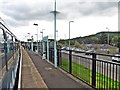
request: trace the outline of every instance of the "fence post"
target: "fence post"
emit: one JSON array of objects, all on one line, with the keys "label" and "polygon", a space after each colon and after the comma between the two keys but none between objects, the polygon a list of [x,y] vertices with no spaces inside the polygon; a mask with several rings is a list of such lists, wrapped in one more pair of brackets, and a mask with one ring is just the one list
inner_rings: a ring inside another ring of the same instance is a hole
[{"label": "fence post", "polygon": [[96,87],[96,54],[94,53],[92,53],[92,86]]},{"label": "fence post", "polygon": [[50,62],[52,62],[52,49],[50,47],[49,50],[50,51],[49,54],[50,57],[49,58]]},{"label": "fence post", "polygon": [[46,46],[45,50],[46,60],[47,58],[47,48]]},{"label": "fence post", "polygon": [[52,48],[52,62],[54,65],[54,48]]},{"label": "fence post", "polygon": [[59,61],[60,59],[59,64],[62,65],[61,63],[62,61],[62,57],[61,50],[60,48],[59,53],[60,58]]},{"label": "fence post", "polygon": [[51,56],[50,47],[49,50],[49,62],[51,60]]},{"label": "fence post", "polygon": [[72,71],[72,50],[69,50],[69,72],[71,75]]},{"label": "fence post", "polygon": [[57,59],[58,61],[57,62],[58,67],[59,65],[60,58],[59,53],[59,48],[57,48]]}]

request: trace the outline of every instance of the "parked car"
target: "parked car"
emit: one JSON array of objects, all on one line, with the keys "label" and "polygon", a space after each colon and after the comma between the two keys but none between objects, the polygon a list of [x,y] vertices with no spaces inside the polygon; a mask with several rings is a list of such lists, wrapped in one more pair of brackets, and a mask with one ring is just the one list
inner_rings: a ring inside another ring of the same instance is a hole
[{"label": "parked car", "polygon": [[114,54],[116,55],[112,57],[112,61],[115,62],[116,62],[120,63],[120,55],[118,54]]},{"label": "parked car", "polygon": [[66,50],[66,47],[63,47],[60,49],[65,50]]},{"label": "parked car", "polygon": [[89,50],[85,52],[85,55],[92,55],[90,54],[97,52],[93,50]]},{"label": "parked car", "polygon": [[75,51],[77,53],[81,52],[85,52],[86,51],[79,48],[76,48]]}]

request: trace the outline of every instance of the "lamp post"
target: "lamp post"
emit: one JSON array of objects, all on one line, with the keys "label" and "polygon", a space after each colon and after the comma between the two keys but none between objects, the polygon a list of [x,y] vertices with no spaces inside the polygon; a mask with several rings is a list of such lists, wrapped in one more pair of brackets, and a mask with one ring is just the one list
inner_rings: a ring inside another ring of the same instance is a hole
[{"label": "lamp post", "polygon": [[37,40],[37,34],[35,34],[36,38],[36,42]]},{"label": "lamp post", "polygon": [[108,41],[107,39],[108,43],[108,48],[107,46],[108,50],[107,48],[107,54],[109,54],[109,47],[108,49],[109,45],[109,28],[107,26],[106,29],[108,29]]},{"label": "lamp post", "polygon": [[43,28],[41,32],[40,32],[42,35],[42,41],[43,39],[43,30],[46,30],[44,29]]},{"label": "lamp post", "polygon": [[38,52],[38,24],[36,24],[34,23],[33,25],[37,26],[37,54]]},{"label": "lamp post", "polygon": [[73,21],[69,21],[69,51],[70,49],[70,23],[75,22]]},{"label": "lamp post", "polygon": [[64,41],[65,41],[64,45],[65,43],[65,48],[66,46],[66,34],[64,34],[65,38]]},{"label": "lamp post", "polygon": [[41,39],[42,43],[42,56],[44,52],[44,46],[43,35],[43,30],[46,30],[44,29],[43,28],[41,32],[40,32],[42,35],[42,41]]},{"label": "lamp post", "polygon": [[55,0],[54,9],[55,10],[50,12],[54,14],[54,67],[57,68],[57,53],[56,40],[56,14],[60,12],[56,11],[56,0]]},{"label": "lamp post", "polygon": [[28,46],[30,50],[30,33],[26,33],[28,34]]},{"label": "lamp post", "polygon": [[109,28],[107,26],[106,29],[108,29],[108,41],[107,39],[108,42],[108,46],[109,44]]},{"label": "lamp post", "polygon": [[26,33],[29,35],[29,40],[30,38],[30,33]]},{"label": "lamp post", "polygon": [[23,39],[25,39],[27,43],[27,37],[25,34]]},{"label": "lamp post", "polygon": [[[37,42],[37,34],[35,34],[36,38],[36,44]],[[36,47],[36,51],[37,53],[37,49]]]},{"label": "lamp post", "polygon": [[27,40],[29,44],[30,40],[29,42],[30,38],[30,33],[26,33],[28,34],[28,39]]},{"label": "lamp post", "polygon": [[31,49],[33,52],[33,36],[31,36]]}]

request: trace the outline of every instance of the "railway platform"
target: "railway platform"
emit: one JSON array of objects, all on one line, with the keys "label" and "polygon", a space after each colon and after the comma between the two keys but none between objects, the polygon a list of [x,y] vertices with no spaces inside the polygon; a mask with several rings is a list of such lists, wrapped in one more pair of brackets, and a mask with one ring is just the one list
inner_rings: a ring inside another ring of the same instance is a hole
[{"label": "railway platform", "polygon": [[22,59],[22,63],[21,76],[21,88],[47,88],[47,87],[42,78],[40,74],[36,68],[28,54],[25,49],[22,48],[22,55],[23,53],[22,57],[23,55]]},{"label": "railway platform", "polygon": [[61,68],[56,68],[51,64],[46,61],[48,60],[42,60],[42,57],[39,55],[31,51],[27,50],[26,50],[22,48],[23,59],[22,62],[21,83],[21,88],[44,88],[48,89],[49,87],[49,89],[54,88],[81,88],[92,89],[92,88],[81,81],[78,81],[69,76],[69,75],[61,70],[59,69]]}]

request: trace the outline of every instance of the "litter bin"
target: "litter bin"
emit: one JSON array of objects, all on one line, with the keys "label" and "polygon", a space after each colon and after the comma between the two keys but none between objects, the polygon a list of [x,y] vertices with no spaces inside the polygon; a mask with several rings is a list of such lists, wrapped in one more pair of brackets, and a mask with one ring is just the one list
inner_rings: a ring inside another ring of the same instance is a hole
[{"label": "litter bin", "polygon": [[43,58],[45,61],[46,55],[45,53],[47,52],[43,52],[42,60]]}]

